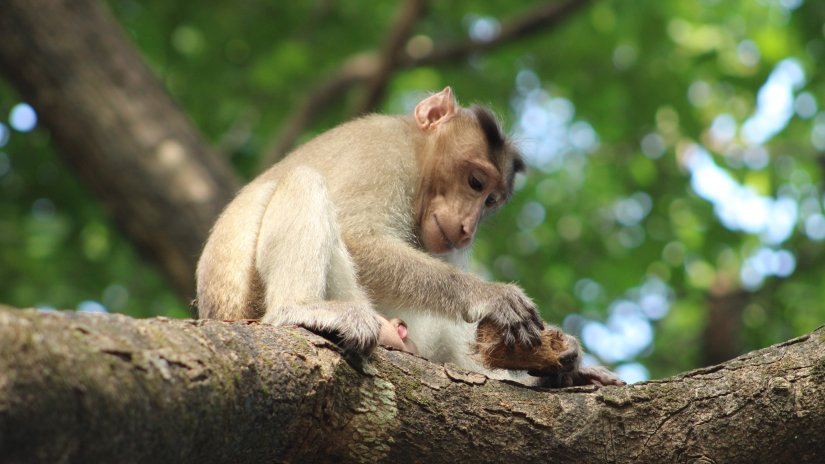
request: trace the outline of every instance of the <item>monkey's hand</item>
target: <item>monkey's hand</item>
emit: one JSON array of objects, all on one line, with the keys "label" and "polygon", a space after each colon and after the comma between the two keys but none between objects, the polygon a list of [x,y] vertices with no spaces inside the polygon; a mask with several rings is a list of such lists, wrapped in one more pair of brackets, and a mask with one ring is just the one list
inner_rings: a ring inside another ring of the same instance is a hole
[{"label": "monkey's hand", "polygon": [[475,310],[477,317],[470,319],[479,320],[484,324],[491,324],[500,335],[505,346],[511,349],[517,345],[523,348],[530,349],[541,344],[541,335],[544,325],[531,299],[516,284],[490,283],[488,289],[488,295]]}]

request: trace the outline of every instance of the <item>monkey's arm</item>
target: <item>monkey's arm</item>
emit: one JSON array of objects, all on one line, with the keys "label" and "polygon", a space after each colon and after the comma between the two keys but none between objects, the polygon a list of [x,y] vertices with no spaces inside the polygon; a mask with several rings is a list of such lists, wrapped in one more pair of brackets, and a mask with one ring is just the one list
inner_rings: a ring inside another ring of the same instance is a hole
[{"label": "monkey's arm", "polygon": [[538,344],[543,324],[533,303],[517,285],[486,282],[474,275],[435,258],[398,239],[386,237],[361,238],[357,240],[344,238],[358,269],[359,280],[375,303],[384,307],[436,312],[450,318],[470,322],[487,319],[500,330],[507,345],[512,346],[517,342],[521,345],[530,347]]}]

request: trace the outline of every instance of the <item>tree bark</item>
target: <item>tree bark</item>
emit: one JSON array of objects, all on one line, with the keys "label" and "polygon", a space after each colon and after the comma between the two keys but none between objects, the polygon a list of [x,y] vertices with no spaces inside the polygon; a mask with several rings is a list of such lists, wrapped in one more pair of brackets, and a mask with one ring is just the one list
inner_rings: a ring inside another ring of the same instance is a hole
[{"label": "tree bark", "polygon": [[25,311],[0,308],[0,458],[6,463],[61,462],[621,462],[645,463],[712,462],[737,463],[824,462],[825,442],[825,329],[715,366],[661,380],[621,387],[580,387],[557,390],[529,388],[427,361],[405,353],[379,348],[369,360],[345,359],[334,344],[302,329],[273,327],[257,323],[155,319],[137,320],[120,315]]},{"label": "tree bark", "polygon": [[112,16],[98,0],[1,0],[0,8],[0,71],[36,110],[41,121],[51,133],[65,160],[95,192],[141,253],[159,264],[174,289],[185,299],[193,296],[195,263],[210,228],[221,209],[232,198],[239,184],[226,160],[217,156],[143,63],[141,58]]}]

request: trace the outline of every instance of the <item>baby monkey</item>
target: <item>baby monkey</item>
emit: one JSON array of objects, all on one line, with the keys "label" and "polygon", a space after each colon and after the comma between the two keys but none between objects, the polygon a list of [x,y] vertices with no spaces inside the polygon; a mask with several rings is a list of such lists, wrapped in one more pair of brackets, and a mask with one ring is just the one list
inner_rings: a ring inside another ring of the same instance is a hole
[{"label": "baby monkey", "polygon": [[[197,299],[200,317],[219,319],[255,319],[277,325],[296,324],[315,331],[333,333],[344,350],[368,355],[379,341],[404,350],[407,328],[414,338],[417,352],[433,361],[453,363],[499,377],[509,377],[508,371],[485,368],[477,357],[476,330],[480,321],[500,338],[506,350],[531,350],[540,345],[545,328],[531,300],[517,285],[485,281],[466,271],[468,254],[479,223],[510,200],[515,175],[525,168],[520,154],[502,132],[491,112],[482,107],[461,108],[449,87],[420,101],[410,116],[370,115],[341,125],[307,142],[244,187],[219,217],[204,248],[197,270]],[[573,342],[563,344],[566,373],[577,373],[580,350]],[[619,382],[599,374],[599,383]],[[591,383],[589,378],[574,383]]]}]

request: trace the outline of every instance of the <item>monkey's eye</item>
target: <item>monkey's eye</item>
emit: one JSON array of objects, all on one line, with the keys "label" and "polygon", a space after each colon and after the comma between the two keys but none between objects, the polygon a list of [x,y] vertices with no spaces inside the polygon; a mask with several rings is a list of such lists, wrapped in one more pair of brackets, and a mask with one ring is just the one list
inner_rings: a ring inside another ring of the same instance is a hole
[{"label": "monkey's eye", "polygon": [[474,190],[474,191],[479,192],[483,190],[483,185],[481,181],[477,178],[476,177],[471,175],[468,182],[470,187]]},{"label": "monkey's eye", "polygon": [[487,208],[491,208],[495,206],[498,202],[498,197],[495,195],[491,195],[487,197],[485,201],[485,205]]}]

